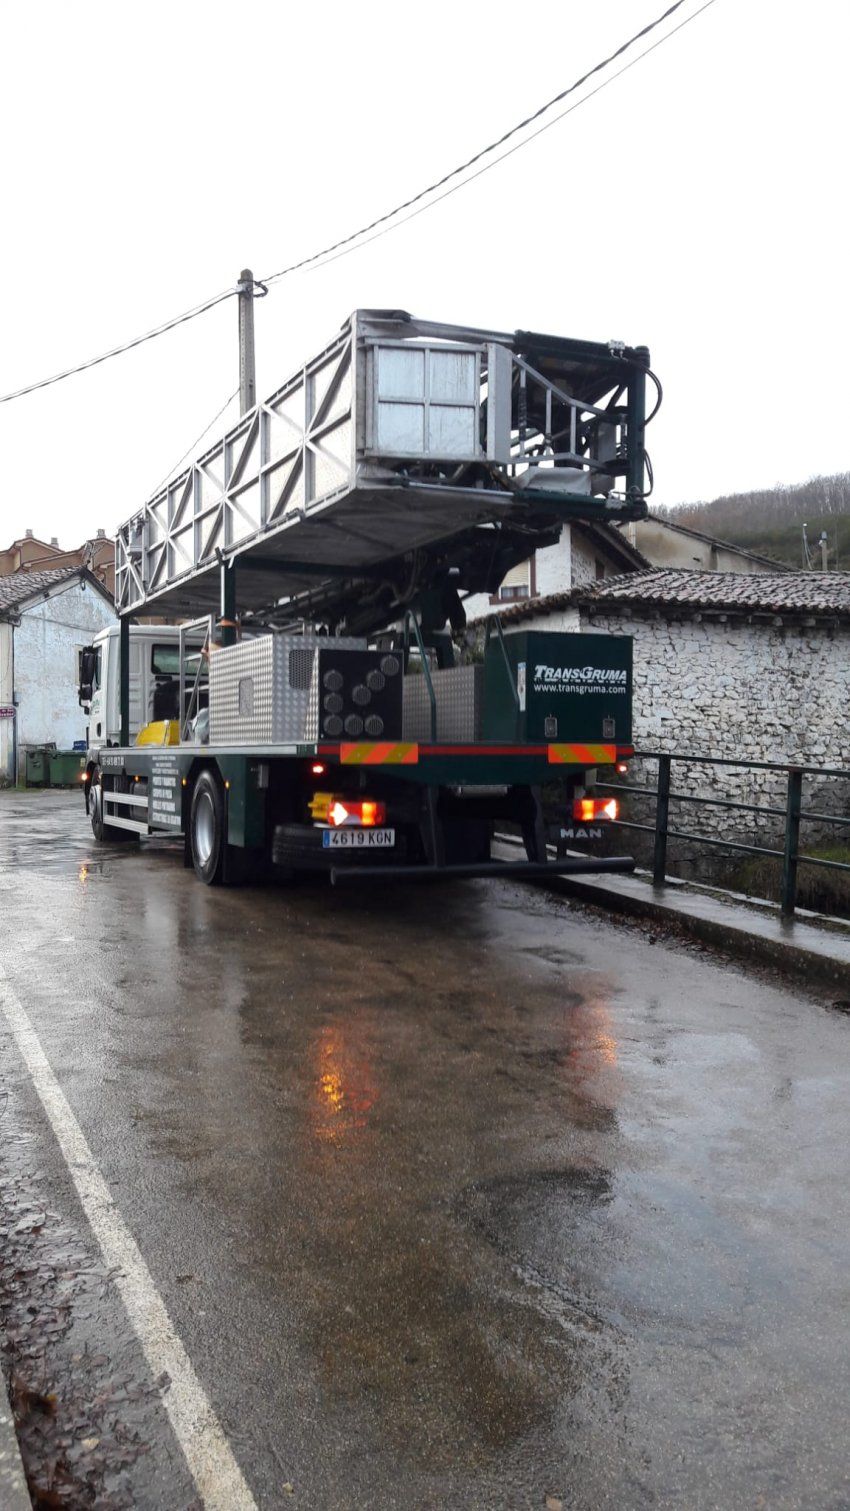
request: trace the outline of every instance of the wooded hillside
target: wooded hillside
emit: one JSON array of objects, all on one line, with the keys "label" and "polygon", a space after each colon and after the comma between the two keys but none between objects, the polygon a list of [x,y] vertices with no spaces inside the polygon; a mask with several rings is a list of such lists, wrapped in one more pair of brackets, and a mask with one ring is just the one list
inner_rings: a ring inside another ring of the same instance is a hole
[{"label": "wooded hillside", "polygon": [[806,523],[810,551],[815,565],[820,568],[819,537],[826,530],[829,544],[828,566],[832,570],[838,567],[850,568],[850,471],[834,475],[814,477],[803,483],[723,496],[709,502],[699,502],[654,510],[661,516],[733,543],[745,546],[796,567],[803,566],[802,523]]}]

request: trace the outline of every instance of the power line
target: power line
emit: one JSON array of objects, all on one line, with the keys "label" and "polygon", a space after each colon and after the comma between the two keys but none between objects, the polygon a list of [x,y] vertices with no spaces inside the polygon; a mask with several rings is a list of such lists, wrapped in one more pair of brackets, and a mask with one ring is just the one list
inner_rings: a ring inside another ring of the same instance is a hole
[{"label": "power line", "polygon": [[357,251],[420,215],[469,184],[528,144],[602,91],[677,33],[711,6],[716,0],[704,0],[703,4],[664,35],[577,101],[497,157],[479,167],[475,173],[445,189],[442,193],[390,225],[384,225],[371,236],[355,245],[338,244],[341,248],[323,261],[314,264],[310,271],[316,271],[332,262]]},{"label": "power line", "polygon": [[664,12],[637,32],[603,60],[524,119],[517,123],[498,138],[443,176],[363,227],[314,254],[263,278],[263,283],[270,284],[335,252],[399,215],[465,172],[544,115],[554,106],[572,94],[591,78],[607,67],[636,43],[652,32],[684,4],[686,0],[675,0]]},{"label": "power line", "polygon": [[[512,154],[593,96],[715,2],[708,0],[695,12],[593,91],[511,148],[462,180],[462,175],[543,116],[657,28],[684,5],[686,0],[675,0],[657,18],[647,24],[586,73],[499,137],[439,179],[366,225],[311,255],[259,281],[266,286],[296,271],[335,259],[331,254],[344,255],[365,237],[370,241],[430,208]],[[0,396],[2,404],[55,384],[124,353],[199,316],[240,292],[238,286],[223,292],[130,341],[56,374]],[[411,210],[411,214],[397,221],[405,210]]]},{"label": "power line", "polygon": [[[705,0],[699,9],[685,18],[667,33],[580,99],[502,154],[481,166],[475,173],[445,189],[442,194],[413,210],[393,225],[382,225],[381,221],[390,219],[407,206],[402,206],[372,224],[379,227],[373,236],[355,246],[346,244],[357,237],[363,235],[370,227],[341,243],[337,243],[325,253],[319,253],[306,261],[314,263],[313,271],[355,251],[415,218],[502,162],[591,99],[638,63],[713,4],[716,0]],[[575,84],[544,106],[527,120],[506,133],[499,141],[469,161],[473,163],[502,144],[525,126],[537,119],[554,104],[564,98],[607,64],[598,65]],[[181,465],[197,447],[202,439],[222,415],[239,392],[238,387],[198,437],[187,449],[149,496],[154,497],[171,477],[177,473]],[[624,49],[653,29],[685,1],[679,0],[667,12],[649,27],[644,29],[609,58],[606,63],[621,55]],[[262,280],[264,285],[283,277],[287,271],[296,271],[294,267]],[[451,178],[464,171],[462,167],[440,181],[443,185]],[[430,191],[426,190],[407,203],[410,207]],[[327,252],[335,252],[334,256],[327,256]],[[326,258],[320,263],[318,258]],[[303,263],[295,266],[303,267]]]},{"label": "power line", "polygon": [[[549,121],[540,126],[537,130],[510,148],[504,153],[478,168],[477,172],[445,189],[443,193],[430,201],[426,204],[412,210],[410,214],[398,220],[392,225],[384,225],[364,242],[360,242],[357,246],[342,244],[338,243],[335,255],[327,257],[325,262],[316,262],[318,258],[326,256],[326,254],[316,254],[316,259],[310,259],[314,264],[313,271],[329,263],[360,249],[361,246],[366,245],[386,234],[426,211],[468,184],[503,161],[556,124],[607,87],[623,74],[629,70],[692,21],[713,4],[716,0],[705,0],[699,9],[687,16],[668,32],[618,70],[609,78],[599,84],[587,94]],[[170,477],[177,472],[182,463],[196,447],[207,431],[205,430],[198,439],[189,447],[180,460],[171,470],[167,476],[149,496],[153,497]],[[228,406],[235,394],[227,402],[221,411],[216,415],[207,428],[208,431]],[[262,283],[266,284],[285,275],[282,272],[269,278],[264,279]],[[502,143],[522,127],[517,127],[512,131],[507,133],[502,139]],[[532,121],[539,118],[541,112],[537,111],[528,121]],[[548,106],[544,106],[543,111],[549,108],[554,101],[550,101]],[[638,33],[637,36],[646,35],[647,29],[642,33]],[[674,5],[671,10],[678,9]],[[599,70],[591,70],[591,74]],[[562,94],[558,99],[566,97]],[[585,79],[591,76],[585,74]],[[331,247],[328,251],[335,251]],[[613,54],[613,58],[619,54]],[[566,94],[573,91],[565,91]],[[665,18],[661,17],[659,22]],[[664,14],[669,15],[670,11]],[[234,391],[238,394],[239,390]],[[584,82],[582,79],[579,83]],[[656,25],[660,23],[652,23]],[[603,67],[606,65],[598,65]]]},{"label": "power line", "polygon": [[207,434],[224,414],[240,391],[238,385],[222,406],[178,460],[173,465],[147,497],[152,498],[156,496],[164,486],[179,470],[183,463],[196,449]]},{"label": "power line", "polygon": [[235,296],[240,291],[236,287],[223,292],[199,305],[139,336],[100,355],[52,376],[0,396],[0,403],[5,403],[64,380],[134,348],[206,312],[225,300]]}]

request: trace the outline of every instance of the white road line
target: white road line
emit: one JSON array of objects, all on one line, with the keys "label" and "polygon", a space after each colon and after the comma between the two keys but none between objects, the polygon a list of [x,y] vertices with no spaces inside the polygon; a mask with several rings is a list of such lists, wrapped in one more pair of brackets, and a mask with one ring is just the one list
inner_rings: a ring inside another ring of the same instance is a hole
[{"label": "white road line", "polygon": [[166,1371],[172,1382],[161,1398],[205,1506],[211,1511],[256,1511],[256,1505],[214,1412],[171,1321],[140,1250],[122,1218],[79,1125],[50,1066],[30,1019],[0,964],[0,1004],[57,1140],[84,1210],[108,1268],[117,1271],[115,1281],[129,1317],[155,1379]]}]

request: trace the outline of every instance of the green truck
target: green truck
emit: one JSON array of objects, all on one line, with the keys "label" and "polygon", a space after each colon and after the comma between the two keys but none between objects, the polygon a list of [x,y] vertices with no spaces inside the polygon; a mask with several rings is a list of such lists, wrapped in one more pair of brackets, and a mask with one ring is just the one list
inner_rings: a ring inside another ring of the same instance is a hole
[{"label": "green truck", "polygon": [[[117,655],[93,645],[84,654],[80,698],[86,708],[116,709],[117,729],[99,717],[89,741],[84,787],[93,833],[104,841],[168,834],[181,837],[187,862],[205,884],[234,883],[271,871],[292,878],[324,870],[336,885],[376,879],[630,869],[628,857],[549,859],[542,791],[556,788],[562,820],[610,816],[612,803],[589,796],[597,767],[623,763],[631,753],[632,645],[627,637],[531,631],[505,634],[497,616],[488,620],[483,653],[460,658],[465,596],[496,591],[510,568],[556,539],[566,519],[626,520],[644,515],[646,349],[522,333],[504,334],[414,320],[401,311],[357,311],[330,345],[121,526],[116,543]],[[523,836],[526,860],[505,866],[490,855],[494,831],[506,824]]]}]

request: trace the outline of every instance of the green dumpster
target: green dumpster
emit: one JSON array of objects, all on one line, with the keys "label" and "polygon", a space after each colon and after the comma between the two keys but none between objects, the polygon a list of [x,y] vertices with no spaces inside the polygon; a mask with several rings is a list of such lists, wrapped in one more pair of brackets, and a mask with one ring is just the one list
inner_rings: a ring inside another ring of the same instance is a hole
[{"label": "green dumpster", "polygon": [[48,754],[43,748],[28,748],[26,752],[25,769],[25,786],[44,786],[48,779]]},{"label": "green dumpster", "polygon": [[86,754],[71,750],[56,750],[49,755],[49,786],[54,787],[67,787],[79,785],[86,763]]}]

